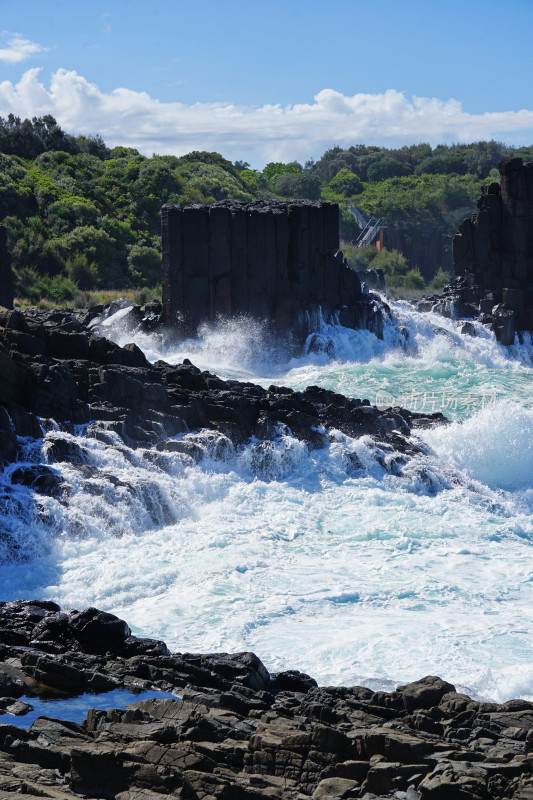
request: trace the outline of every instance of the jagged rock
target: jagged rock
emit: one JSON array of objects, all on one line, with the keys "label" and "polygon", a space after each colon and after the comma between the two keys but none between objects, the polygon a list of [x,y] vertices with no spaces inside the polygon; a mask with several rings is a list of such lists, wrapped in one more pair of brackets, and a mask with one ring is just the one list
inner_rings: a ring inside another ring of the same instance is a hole
[{"label": "jagged rock", "polygon": [[455,692],[455,687],[451,684],[435,676],[428,676],[420,680],[403,686],[398,686],[396,691],[402,698],[405,709],[410,712],[416,709],[428,709],[438,705],[444,696],[451,692]]},{"label": "jagged rock", "polygon": [[273,677],[275,684],[276,691],[283,691],[302,692],[306,693],[317,686],[316,681],[310,676],[295,670],[287,670],[276,674]]},{"label": "jagged rock", "polygon": [[50,468],[42,465],[32,465],[30,466],[21,466],[14,470],[11,475],[11,483],[15,485],[22,485],[32,489],[41,494],[49,496],[59,496],[63,487],[63,482],[60,475]]},{"label": "jagged rock", "polygon": [[[533,330],[533,240],[530,234],[533,215],[533,162],[523,164],[521,158],[503,159],[499,166],[501,185],[497,183],[483,186],[477,213],[462,222],[453,240],[453,256],[455,277],[440,296],[425,297],[415,303],[419,311],[433,310],[453,318],[476,318],[494,332],[499,342],[504,345],[513,345],[516,332]],[[461,332],[475,335],[472,325],[467,322]]]},{"label": "jagged rock", "polygon": [[[169,654],[163,643],[132,638],[125,622],[98,610],[62,611],[55,603],[39,601],[0,603],[0,630],[12,637],[6,648],[0,639],[0,712],[20,710],[15,699],[30,690],[32,680],[49,681],[52,688],[68,691],[100,690],[147,681],[179,692],[182,699],[147,700],[130,704],[126,709],[90,710],[83,725],[39,717],[27,731],[13,724],[0,724],[0,792],[72,800],[78,795],[123,800],[154,800],[154,795],[229,800],[301,800],[310,796],[317,798],[395,798],[399,800],[501,800],[505,797],[526,800],[532,792],[530,742],[533,725],[533,704],[514,700],[501,705],[477,702],[455,692],[450,684],[431,676],[397,688],[394,693],[373,692],[363,687],[316,687],[311,677],[290,670],[273,678],[255,654]],[[442,727],[429,730],[416,722],[426,719]]]},{"label": "jagged rock", "polygon": [[318,800],[337,800],[337,798],[355,798],[360,796],[360,785],[355,781],[338,777],[333,778],[328,778],[320,781],[312,796]]},{"label": "jagged rock", "polygon": [[[334,428],[350,436],[368,435],[398,452],[416,454],[417,442],[408,438],[413,428],[443,422],[442,414],[415,414],[399,408],[379,410],[365,401],[349,399],[318,387],[309,387],[301,393],[273,385],[268,389],[235,381],[225,381],[210,373],[202,372],[188,361],[173,367],[160,360],[151,366],[133,344],[122,348],[89,335],[84,327],[82,311],[31,311],[26,312],[0,311],[0,371],[4,379],[0,384],[0,459],[5,465],[17,459],[18,437],[41,438],[44,428],[49,431],[44,448],[47,462],[66,462],[82,471],[90,462],[86,449],[59,433],[50,432],[58,423],[72,433],[72,425],[91,421],[86,434],[116,447],[110,432],[116,432],[130,448],[156,446],[159,452],[180,452],[199,461],[202,457],[227,458],[244,443],[255,437],[254,465],[267,475],[269,452],[284,430],[313,448],[322,447],[328,443],[327,429]],[[16,473],[15,480],[30,485],[38,493],[59,494],[48,466],[39,464],[32,478],[28,470]],[[17,343],[20,350],[5,351],[13,330],[22,337]],[[193,435],[202,428],[218,432],[211,440]],[[45,343],[47,355],[35,355],[34,341]],[[85,357],[59,359],[60,354]],[[188,435],[179,440],[168,440],[182,433]],[[401,475],[401,463],[396,472]]]}]

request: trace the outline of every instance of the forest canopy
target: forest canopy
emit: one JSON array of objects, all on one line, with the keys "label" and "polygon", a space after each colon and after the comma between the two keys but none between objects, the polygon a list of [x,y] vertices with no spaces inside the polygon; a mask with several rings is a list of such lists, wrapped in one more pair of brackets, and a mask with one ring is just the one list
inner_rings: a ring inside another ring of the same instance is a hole
[{"label": "forest canopy", "polygon": [[[341,207],[341,237],[349,242],[357,237],[360,228],[348,208],[353,202],[368,217],[386,218],[387,224],[408,230],[425,229],[451,239],[457,223],[455,212],[473,212],[483,181],[497,179],[497,162],[513,153],[532,161],[533,147],[513,149],[494,141],[431,147],[428,143],[393,149],[358,144],[346,149],[336,146],[326,151],[318,161],[267,164],[262,171],[252,169],[245,161],[230,162],[218,153],[194,151],[184,156],[160,155],[144,156],[131,147],[109,148],[100,137],[73,136],[63,131],[51,115],[23,120],[11,114],[0,120],[0,223],[6,225],[18,296],[37,302],[44,295],[62,301],[72,299],[78,291],[151,287],[160,282],[161,259],[160,210],[162,204],[212,203],[229,197],[247,201],[270,197],[322,199],[338,202]],[[415,262],[405,272],[418,268]]]}]

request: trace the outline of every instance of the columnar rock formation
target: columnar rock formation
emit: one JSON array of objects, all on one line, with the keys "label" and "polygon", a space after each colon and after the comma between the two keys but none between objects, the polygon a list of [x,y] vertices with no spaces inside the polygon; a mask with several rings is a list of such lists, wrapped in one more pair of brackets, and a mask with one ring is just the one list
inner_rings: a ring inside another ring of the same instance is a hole
[{"label": "columnar rock formation", "polygon": [[500,162],[501,187],[497,182],[483,187],[483,193],[478,203],[478,213],[463,222],[453,241],[453,258],[455,274],[466,279],[463,283],[463,300],[478,305],[482,313],[495,316],[494,307],[504,303],[503,311],[510,315],[514,311],[514,325],[519,330],[533,330],[533,162],[524,165],[521,158],[509,158]]},{"label": "columnar rock formation", "polygon": [[7,234],[5,226],[0,225],[0,305],[11,309],[13,305],[13,283],[10,259],[7,249]]},{"label": "columnar rock formation", "polygon": [[[245,314],[272,321],[278,328],[306,334],[309,329],[308,319],[320,310],[326,318],[342,307],[354,307],[361,298],[361,285],[356,273],[349,269],[339,251],[339,207],[332,203],[261,201],[249,204],[229,200],[206,206],[196,205],[183,208],[164,206],[162,210],[163,262],[163,304],[165,321],[186,333],[193,333],[200,322],[222,315]],[[365,320],[351,319],[354,327],[366,327]]]}]

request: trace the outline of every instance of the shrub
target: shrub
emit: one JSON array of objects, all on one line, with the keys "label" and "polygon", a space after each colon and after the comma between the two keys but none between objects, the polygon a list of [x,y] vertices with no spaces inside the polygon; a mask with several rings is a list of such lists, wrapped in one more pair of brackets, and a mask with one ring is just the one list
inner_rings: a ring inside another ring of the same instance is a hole
[{"label": "shrub", "polygon": [[399,286],[400,285],[405,287],[412,288],[417,288],[421,289],[425,288],[425,282],[423,277],[417,268],[408,270],[402,280],[395,285]]},{"label": "shrub", "polygon": [[369,269],[372,265],[371,263],[377,254],[377,250],[375,246],[373,246],[366,248],[358,248],[353,244],[346,241],[341,241],[341,249],[350,266],[357,271],[363,271]]},{"label": "shrub", "polygon": [[450,273],[440,267],[429,283],[429,285],[432,289],[439,290],[443,288],[450,281],[451,277]]},{"label": "shrub", "polygon": [[160,252],[151,247],[139,245],[134,245],[130,247],[128,257],[128,265],[132,281],[135,286],[140,286],[147,287],[152,286],[161,280],[161,257]]},{"label": "shrub", "polygon": [[14,271],[14,285],[15,295],[21,298],[28,299],[31,303],[36,304],[45,299],[61,303],[74,300],[78,294],[78,286],[69,278],[64,275],[57,275],[52,277],[45,275],[39,275],[36,271],[29,268],[24,268]]},{"label": "shrub", "polygon": [[89,263],[85,254],[81,253],[77,254],[66,260],[66,268],[69,279],[78,286],[79,289],[85,291],[97,288],[99,278],[97,266],[94,262]]},{"label": "shrub", "polygon": [[348,169],[345,168],[340,170],[330,182],[329,187],[335,192],[346,197],[350,197],[361,193],[363,189],[363,184],[359,177]]}]

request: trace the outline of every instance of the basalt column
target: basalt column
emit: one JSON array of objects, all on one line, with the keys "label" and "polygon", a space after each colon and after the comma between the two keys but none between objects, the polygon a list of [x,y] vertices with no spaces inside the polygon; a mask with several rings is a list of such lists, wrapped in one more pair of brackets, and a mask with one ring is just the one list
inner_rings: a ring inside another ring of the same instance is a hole
[{"label": "basalt column", "polygon": [[274,215],[269,207],[249,208],[247,219],[248,298],[248,308],[243,310],[248,312],[251,316],[262,319],[272,319],[276,302],[276,247]]},{"label": "basalt column", "polygon": [[9,308],[13,308],[13,281],[10,258],[7,249],[7,232],[5,226],[0,225],[0,305]]},{"label": "basalt column", "polygon": [[248,248],[247,225],[247,210],[245,206],[238,204],[231,208],[230,238],[229,242],[231,265],[231,308],[232,314],[247,313],[249,298],[248,273]]},{"label": "basalt column", "polygon": [[231,244],[231,213],[229,209],[224,207],[214,207],[209,213],[209,270],[210,292],[210,312],[227,316],[232,313],[231,289],[231,274],[232,268],[231,255],[232,251]]},{"label": "basalt column", "polygon": [[280,201],[245,203],[234,201],[222,201],[211,206],[162,207],[163,266],[163,302],[165,321],[185,334],[193,334],[201,322],[232,314],[245,314],[272,322],[280,328],[305,333],[305,322],[320,310],[326,319],[337,310],[357,300],[361,293],[360,281],[338,253],[338,234],[339,212],[336,204],[305,201],[284,202]]},{"label": "basalt column", "polygon": [[183,285],[184,299],[182,311],[186,320],[190,320],[197,324],[210,318],[213,314],[212,308],[213,304],[214,289],[211,270],[209,243],[210,218],[208,208],[203,206],[192,206],[184,209],[182,213],[182,223],[181,228],[183,268]]},{"label": "basalt column", "polygon": [[468,302],[480,305],[483,312],[497,316],[503,313],[514,314],[514,325],[519,330],[533,330],[533,162],[524,165],[521,158],[508,158],[499,163],[500,184],[494,183],[483,187],[483,193],[478,202],[478,212],[471,219],[467,219],[461,224],[453,242],[454,269],[457,276],[468,280]]}]

